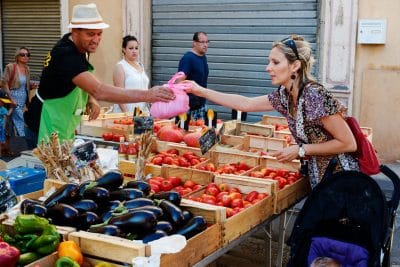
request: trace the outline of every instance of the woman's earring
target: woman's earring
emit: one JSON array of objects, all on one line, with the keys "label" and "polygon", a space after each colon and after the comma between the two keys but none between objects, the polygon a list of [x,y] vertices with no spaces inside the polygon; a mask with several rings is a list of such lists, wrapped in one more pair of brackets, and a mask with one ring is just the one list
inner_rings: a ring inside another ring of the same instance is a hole
[{"label": "woman's earring", "polygon": [[294,82],[296,78],[296,75],[293,73],[290,78],[291,78],[291,82],[290,93],[293,89]]}]

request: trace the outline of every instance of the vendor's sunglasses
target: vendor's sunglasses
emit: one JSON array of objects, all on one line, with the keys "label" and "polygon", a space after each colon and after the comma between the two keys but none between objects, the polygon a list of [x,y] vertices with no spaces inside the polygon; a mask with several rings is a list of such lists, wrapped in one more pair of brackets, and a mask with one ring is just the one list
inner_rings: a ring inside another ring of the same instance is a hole
[{"label": "vendor's sunglasses", "polygon": [[20,58],[21,57],[26,57],[24,56],[29,57],[30,57],[30,53],[19,53]]},{"label": "vendor's sunglasses", "polygon": [[294,40],[290,38],[286,38],[281,41],[281,42],[287,46],[288,47],[292,49],[292,50],[295,54],[297,59],[300,60],[296,44]]}]

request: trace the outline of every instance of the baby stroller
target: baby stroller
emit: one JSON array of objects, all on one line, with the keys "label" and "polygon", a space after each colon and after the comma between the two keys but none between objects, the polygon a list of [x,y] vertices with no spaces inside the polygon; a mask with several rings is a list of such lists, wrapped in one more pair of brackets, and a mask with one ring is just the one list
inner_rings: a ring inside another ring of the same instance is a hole
[{"label": "baby stroller", "polygon": [[393,194],[388,201],[378,184],[373,178],[360,172],[352,171],[343,171],[332,174],[338,160],[332,160],[330,163],[323,179],[314,189],[305,202],[295,221],[292,232],[287,242],[291,249],[288,266],[293,267],[309,266],[316,257],[330,257],[336,259],[343,267],[348,266],[389,267],[395,217],[400,197],[400,178],[386,166],[381,165],[380,170],[393,182]]}]

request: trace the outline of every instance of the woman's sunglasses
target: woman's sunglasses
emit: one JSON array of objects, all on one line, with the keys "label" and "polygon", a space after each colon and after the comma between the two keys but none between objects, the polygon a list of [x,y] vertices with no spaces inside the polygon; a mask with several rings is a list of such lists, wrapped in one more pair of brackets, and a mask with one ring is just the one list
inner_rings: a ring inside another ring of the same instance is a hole
[{"label": "woman's sunglasses", "polygon": [[292,50],[295,54],[297,59],[300,60],[296,44],[294,40],[290,38],[286,38],[281,41],[281,42],[287,46],[288,47],[292,49]]},{"label": "woman's sunglasses", "polygon": [[24,56],[29,57],[30,57],[30,53],[19,53],[20,58],[21,57],[26,57]]}]

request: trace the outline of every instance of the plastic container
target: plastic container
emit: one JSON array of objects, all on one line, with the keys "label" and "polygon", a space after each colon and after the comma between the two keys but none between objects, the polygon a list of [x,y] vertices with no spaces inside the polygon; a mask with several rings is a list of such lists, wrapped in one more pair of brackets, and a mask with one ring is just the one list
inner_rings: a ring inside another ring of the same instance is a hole
[{"label": "plastic container", "polygon": [[43,184],[46,177],[46,172],[42,169],[37,169],[18,166],[20,167],[17,167],[1,171],[0,172],[0,176],[8,180],[11,187],[16,195],[20,195],[24,194],[29,193],[43,189]]}]

